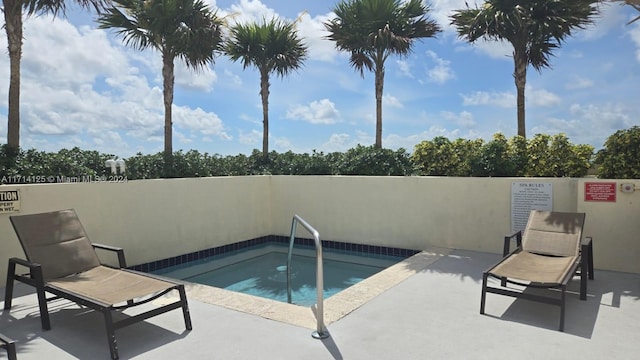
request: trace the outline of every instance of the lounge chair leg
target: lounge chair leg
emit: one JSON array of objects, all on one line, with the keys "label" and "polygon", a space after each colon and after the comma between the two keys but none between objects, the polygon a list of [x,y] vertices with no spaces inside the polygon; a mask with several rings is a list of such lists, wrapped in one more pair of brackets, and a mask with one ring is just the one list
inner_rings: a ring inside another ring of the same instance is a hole
[{"label": "lounge chair leg", "polygon": [[192,330],[192,325],[191,321],[190,312],[188,306],[185,288],[184,289],[184,285],[179,285],[178,289],[180,296],[185,324],[186,329],[188,330]]},{"label": "lounge chair leg", "polygon": [[119,359],[117,344],[115,333],[115,329],[113,323],[112,315],[109,309],[104,309],[103,312],[105,320],[107,334],[107,338],[111,356],[111,358],[115,360]]},{"label": "lounge chair leg", "polygon": [[6,348],[7,352],[8,360],[17,360],[17,353],[16,349],[15,342],[12,342],[8,344],[7,343]]},{"label": "lounge chair leg", "polygon": [[34,279],[37,295],[42,326],[43,330],[51,330],[50,319],[48,309],[47,300],[44,287],[44,280],[41,266],[31,270],[31,274]]},{"label": "lounge chair leg", "polygon": [[481,295],[480,314],[484,314],[485,312],[486,291],[486,290],[488,274],[487,272],[483,273],[483,279]]},{"label": "lounge chair leg", "polygon": [[15,342],[9,339],[5,340],[6,339],[0,338],[0,350],[5,349],[7,353],[7,356],[8,360],[17,360],[16,349]]},{"label": "lounge chair leg", "polygon": [[7,337],[2,334],[0,334],[0,350],[5,349],[7,353],[8,360],[17,360],[15,341]]},{"label": "lounge chair leg", "polygon": [[591,280],[595,279],[594,278],[594,273],[593,254],[593,245],[592,241],[589,245],[588,250],[588,274],[589,274],[588,278]]},{"label": "lounge chair leg", "polygon": [[51,330],[50,319],[48,309],[47,301],[45,293],[44,288],[37,287],[37,294],[42,328],[44,330]]},{"label": "lounge chair leg", "polygon": [[561,306],[560,313],[560,320],[559,331],[564,332],[565,309],[566,290],[566,286],[563,286],[561,290],[561,301],[560,308]]},{"label": "lounge chair leg", "polygon": [[584,300],[583,301],[587,299],[587,290],[588,264],[583,260],[587,260],[583,258],[580,265],[581,266],[580,275],[580,300]]},{"label": "lounge chair leg", "polygon": [[9,262],[6,280],[5,293],[4,310],[10,310],[12,303],[14,280],[15,271],[16,267],[16,263],[10,260]]}]

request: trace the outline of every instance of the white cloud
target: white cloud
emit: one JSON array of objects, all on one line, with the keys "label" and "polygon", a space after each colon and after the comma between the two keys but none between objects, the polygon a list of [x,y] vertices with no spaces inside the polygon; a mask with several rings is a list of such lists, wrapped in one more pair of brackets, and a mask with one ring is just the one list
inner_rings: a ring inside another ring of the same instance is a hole
[{"label": "white cloud", "polygon": [[234,85],[238,87],[242,86],[243,83],[241,78],[228,69],[225,69],[224,72],[224,76]]},{"label": "white cloud", "polygon": [[[151,84],[143,74],[148,73],[154,82],[161,70],[158,53],[134,51],[120,44],[120,39],[109,40],[106,31],[94,29],[84,26],[76,28],[63,18],[53,19],[47,15],[30,18],[25,23],[25,41],[23,46],[21,106],[21,134],[23,147],[31,147],[38,143],[51,147],[56,146],[49,142],[37,140],[38,136],[57,135],[58,147],[88,146],[120,152],[128,149],[123,136],[132,137],[135,142],[158,141],[163,139],[164,113],[161,83]],[[194,109],[174,105],[174,133],[185,135],[184,142],[201,134],[229,139],[218,116],[198,108]],[[176,83],[202,91],[210,90],[216,79],[215,73],[209,69],[199,74],[188,73],[185,66],[176,66]],[[5,101],[8,90],[4,82],[0,87],[1,101]],[[8,69],[8,57],[0,57],[0,68]]]},{"label": "white cloud", "polygon": [[[479,91],[469,94],[461,94],[463,101],[463,105],[468,106],[472,106],[489,105],[504,108],[516,108],[516,99],[515,88],[513,92],[493,92]],[[543,107],[558,105],[561,101],[560,96],[543,89],[537,89],[527,86],[525,92],[525,100],[530,106]]]},{"label": "white cloud", "polygon": [[277,137],[270,135],[269,134],[270,143],[269,145],[271,149],[269,150],[275,150],[282,153],[288,151],[299,152],[296,148],[295,150],[293,144],[288,138],[284,137]]},{"label": "white cloud", "polygon": [[619,129],[631,127],[633,124],[629,115],[629,109],[619,104],[608,103],[600,106],[592,104],[585,105],[573,104],[570,107],[570,112],[573,117],[579,120],[585,121],[593,126],[584,127],[591,131],[595,128],[610,129]]},{"label": "white cloud", "polygon": [[241,130],[240,129],[240,133],[238,137],[238,140],[241,144],[254,146],[262,143],[263,133],[264,132],[256,130],[252,130],[248,133],[246,133]]},{"label": "white cloud", "polygon": [[373,134],[373,128],[372,131],[371,136],[369,132],[360,131],[356,131],[355,145],[351,147],[353,147],[358,144],[365,145],[365,146],[373,144],[375,141],[375,137]]},{"label": "white cloud", "polygon": [[260,22],[264,19],[270,20],[270,19],[279,17],[276,11],[268,7],[259,0],[241,0],[238,4],[231,5],[227,16],[230,21],[239,23]]},{"label": "white cloud", "polygon": [[[455,28],[450,24],[451,20],[450,17],[452,14],[453,10],[464,9],[466,8],[466,0],[430,0],[431,8],[430,17],[436,21],[446,33],[445,36],[451,35],[455,35]],[[470,6],[474,7],[474,2],[469,2]],[[478,3],[482,3],[479,0]]]},{"label": "white cloud", "polygon": [[392,96],[393,95],[384,94],[383,97],[383,105],[386,106],[396,108],[404,108],[404,106],[400,100],[396,97]]},{"label": "white cloud", "polygon": [[23,45],[22,69],[21,78],[25,81],[33,80],[47,84],[55,84],[61,87],[73,87],[92,82],[103,76],[116,76],[120,74],[129,74],[137,72],[130,64],[125,53],[110,44],[105,31],[93,29],[83,26],[76,28],[64,19],[54,19],[49,15],[45,15],[27,19],[24,24],[25,38]]},{"label": "white cloud", "polygon": [[173,105],[173,117],[174,127],[200,133],[206,135],[215,135],[225,140],[230,140],[231,138],[225,131],[221,119],[216,114],[206,112],[199,108],[193,109],[185,107]]},{"label": "white cloud", "polygon": [[459,39],[456,42],[456,51],[464,51],[471,49],[481,54],[489,56],[490,58],[502,60],[512,61],[513,47],[508,41],[501,41],[479,40],[472,44],[467,43],[463,40]]},{"label": "white cloud", "polygon": [[128,144],[124,141],[119,133],[115,131],[106,131],[102,132],[89,129],[88,132],[93,138],[93,143],[101,148],[112,149],[110,152],[116,154],[120,153],[124,149],[129,148]]},{"label": "white cloud", "polygon": [[477,91],[471,94],[461,94],[463,101],[463,106],[470,106],[489,105],[496,106],[504,108],[514,108],[516,105],[516,95],[512,92],[495,92]]},{"label": "white cloud", "polygon": [[[403,148],[409,152],[412,152],[415,146],[421,142],[426,140],[430,140],[438,136],[443,136],[449,139],[454,139],[462,136],[458,129],[448,129],[438,125],[434,125],[425,131],[408,135],[391,134],[383,139],[383,144],[385,148]],[[469,139],[477,137],[470,133],[463,137]]]},{"label": "white cloud", "polygon": [[307,121],[312,124],[332,124],[336,123],[339,117],[339,113],[335,106],[335,104],[326,98],[319,101],[314,101],[306,105],[296,105],[292,107],[287,111],[286,116],[287,119]]},{"label": "white cloud", "polygon": [[343,151],[349,148],[353,145],[350,135],[345,133],[341,133],[337,134],[332,134],[327,142],[322,145],[322,149],[329,152],[339,151]]},{"label": "white cloud", "polygon": [[451,62],[438,57],[436,53],[430,50],[426,51],[426,55],[430,58],[435,62],[435,66],[427,69],[427,74],[429,82],[434,82],[439,84],[443,84],[452,79],[456,77],[450,65]]},{"label": "white cloud", "polygon": [[213,89],[213,85],[217,82],[217,76],[214,70],[209,66],[198,69],[189,68],[181,61],[176,61],[174,68],[175,85],[198,91],[209,92]]},{"label": "white cloud", "polygon": [[633,29],[629,32],[629,34],[632,40],[636,47],[636,59],[640,64],[640,20],[639,20],[633,25]]},{"label": "white cloud", "polygon": [[[238,142],[244,145],[250,146],[254,149],[258,148],[262,151],[263,131],[253,129],[248,133],[241,130],[239,131]],[[297,151],[293,149],[294,144],[286,137],[276,137],[269,133],[269,151],[274,150],[280,152],[285,152],[290,150]]]},{"label": "white cloud", "polygon": [[465,111],[463,111],[457,114],[452,112],[446,111],[441,111],[441,115],[445,120],[454,124],[458,126],[461,126],[466,128],[470,128],[476,125],[476,121],[475,121],[472,113]]},{"label": "white cloud", "polygon": [[531,129],[531,133],[545,133],[550,134],[565,133],[573,143],[580,144],[591,144],[595,146],[597,151],[609,135],[620,129],[625,129],[635,125],[632,115],[633,110],[621,104],[606,103],[601,105],[593,104],[572,104],[566,117],[551,117],[546,119],[541,123],[535,126]]},{"label": "white cloud", "polygon": [[575,36],[580,40],[590,41],[599,39],[605,36],[614,29],[618,28],[624,25],[627,20],[625,13],[626,8],[620,4],[615,4],[607,2],[603,2],[597,5],[599,9],[599,13],[595,19],[594,17],[595,22],[587,27],[584,31],[576,31]]},{"label": "white cloud", "polygon": [[410,63],[404,60],[396,60],[396,64],[398,65],[399,71],[401,75],[410,78],[414,79],[414,76],[411,71],[411,65]]},{"label": "white cloud", "polygon": [[594,83],[591,79],[584,78],[579,76],[574,76],[571,78],[571,82],[565,84],[565,88],[569,90],[573,90],[584,89],[593,87]]},{"label": "white cloud", "polygon": [[541,107],[548,107],[557,105],[561,103],[561,98],[557,95],[551,92],[544,89],[537,89],[530,87],[526,87],[525,92],[525,100],[530,106]]},{"label": "white cloud", "polygon": [[326,30],[323,23],[333,18],[329,14],[325,15],[316,16],[312,18],[306,12],[300,16],[297,26],[299,36],[303,38],[308,47],[309,55],[309,60],[329,61],[330,62],[334,61],[338,53],[335,47],[335,43],[325,38],[329,34]]}]

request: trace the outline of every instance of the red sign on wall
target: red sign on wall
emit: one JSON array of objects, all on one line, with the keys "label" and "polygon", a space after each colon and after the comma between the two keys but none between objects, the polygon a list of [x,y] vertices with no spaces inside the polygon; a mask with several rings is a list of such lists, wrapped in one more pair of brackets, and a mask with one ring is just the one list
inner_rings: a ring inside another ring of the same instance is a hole
[{"label": "red sign on wall", "polygon": [[616,202],[616,182],[585,182],[585,201],[615,202]]}]

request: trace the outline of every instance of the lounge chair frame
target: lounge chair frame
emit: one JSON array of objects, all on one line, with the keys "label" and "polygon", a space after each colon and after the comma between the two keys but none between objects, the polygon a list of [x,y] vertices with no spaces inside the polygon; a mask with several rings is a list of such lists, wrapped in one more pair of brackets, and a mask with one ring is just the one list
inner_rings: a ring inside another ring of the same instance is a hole
[{"label": "lounge chair frame", "polygon": [[8,337],[0,333],[0,349],[5,349],[7,353],[8,360],[17,360],[15,341],[14,341]]},{"label": "lounge chair frame", "polygon": [[[585,237],[581,240],[579,254],[567,273],[560,282],[551,284],[546,283],[542,284],[533,282],[527,283],[499,276],[492,273],[495,268],[509,258],[523,251],[522,244],[523,231],[519,231],[515,233],[504,237],[503,254],[503,258],[492,266],[487,270],[483,272],[483,277],[480,310],[480,314],[485,314],[486,293],[490,293],[529,300],[557,306],[560,307],[559,331],[564,331],[566,307],[566,290],[569,283],[576,275],[580,275],[580,300],[587,300],[587,279],[594,280],[593,251],[593,241],[592,237]],[[511,290],[507,289],[507,284],[512,284],[525,287],[549,289],[558,289],[561,296],[546,296]],[[500,287],[493,287],[488,282],[489,276],[500,280]],[[517,248],[512,253],[510,250],[510,245],[515,238]]]},{"label": "lounge chair frame", "polygon": [[[151,294],[142,299],[131,299],[122,304],[106,304],[81,294],[58,287],[46,281],[41,264],[18,258],[9,258],[5,294],[4,310],[10,310],[12,305],[14,280],[33,286],[36,290],[38,300],[41,323],[43,330],[51,330],[51,325],[47,302],[63,298],[102,313],[105,321],[109,348],[112,359],[119,359],[115,330],[122,328],[175,309],[182,309],[186,330],[192,330],[192,326],[184,284],[160,277],[127,269],[126,259],[122,248],[100,244],[91,243],[94,249],[106,250],[117,254],[119,268],[111,267],[111,268],[162,281],[173,285],[157,293]],[[147,311],[133,316],[126,317],[117,321],[113,320],[112,312],[148,303],[174,290],[179,292],[179,300]],[[16,273],[17,265],[28,268],[29,272],[24,274]],[[47,297],[45,293],[52,293],[54,297]],[[10,217],[15,229],[14,217]],[[24,248],[23,239],[19,240]]]}]

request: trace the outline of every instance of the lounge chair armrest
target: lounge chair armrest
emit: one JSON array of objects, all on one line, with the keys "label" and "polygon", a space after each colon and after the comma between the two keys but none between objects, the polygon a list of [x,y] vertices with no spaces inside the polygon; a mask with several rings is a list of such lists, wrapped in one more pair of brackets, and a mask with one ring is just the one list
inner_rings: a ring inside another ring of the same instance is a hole
[{"label": "lounge chair armrest", "polygon": [[31,270],[36,269],[41,269],[41,265],[38,263],[31,262],[27,260],[19,258],[9,258],[9,263],[12,264],[18,264],[27,267]]},{"label": "lounge chair armrest", "polygon": [[511,252],[510,250],[510,246],[511,242],[515,237],[516,241],[517,247],[514,251],[519,249],[522,245],[522,231],[518,231],[512,235],[508,235],[504,237],[503,253],[503,257],[505,257]]},{"label": "lounge chair armrest", "polygon": [[[32,262],[19,258],[9,258],[8,272],[7,277],[12,277],[20,281],[33,286],[44,286],[44,278],[41,264]],[[16,265],[20,265],[29,268],[29,274],[16,274]]]},{"label": "lounge chair armrest", "polygon": [[122,268],[127,268],[125,256],[123,248],[107,245],[104,244],[92,243],[93,247],[97,249],[107,250],[112,252],[116,252],[117,254],[119,267]]},{"label": "lounge chair armrest", "polygon": [[593,250],[593,241],[592,237],[585,237],[581,240],[580,247],[580,252],[583,258],[587,258],[587,259],[592,256]]}]

